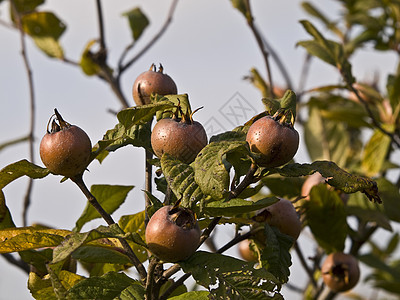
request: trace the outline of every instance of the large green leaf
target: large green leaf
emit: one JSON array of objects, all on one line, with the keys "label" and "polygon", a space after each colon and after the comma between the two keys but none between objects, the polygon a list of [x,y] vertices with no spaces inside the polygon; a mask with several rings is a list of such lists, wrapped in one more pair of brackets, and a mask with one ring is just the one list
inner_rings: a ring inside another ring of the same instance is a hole
[{"label": "large green leaf", "polygon": [[211,216],[221,216],[230,217],[239,215],[255,211],[266,207],[273,204],[279,200],[275,197],[267,197],[269,198],[264,198],[257,201],[245,200],[240,198],[236,198],[228,200],[220,200],[208,203],[206,203],[203,209],[205,213]]},{"label": "large green leaf", "polygon": [[58,229],[45,229],[34,227],[24,227],[20,228],[16,228],[6,229],[0,230],[0,253],[18,252],[32,249],[36,249],[46,247],[54,247],[60,244],[64,239],[64,237],[71,233],[71,231]]},{"label": "large green leaf", "polygon": [[68,289],[67,299],[108,299],[112,300],[121,295],[123,291],[133,284],[139,284],[138,282],[123,273],[110,272],[100,277],[93,277],[85,279],[81,281],[76,284],[69,290]]},{"label": "large green leaf", "polygon": [[121,292],[121,294],[115,299],[122,300],[141,300],[145,298],[145,290],[143,286],[138,282],[134,282],[133,284],[129,286]]},{"label": "large green leaf", "polygon": [[171,300],[208,300],[210,295],[211,294],[207,291],[191,291],[193,292],[188,292],[174,297],[168,298]]},{"label": "large green leaf", "polygon": [[145,14],[142,12],[140,8],[136,8],[124,13],[123,16],[126,16],[128,19],[133,38],[134,40],[138,40],[142,34],[145,29],[146,29],[150,22],[149,21]]},{"label": "large green leaf", "polygon": [[309,201],[305,201],[304,205],[307,223],[319,245],[328,253],[333,252],[343,251],[347,235],[348,227],[346,220],[346,214],[344,205],[338,194],[334,191],[329,190],[325,184],[319,184],[311,189]]},{"label": "large green leaf", "polygon": [[182,207],[191,207],[204,198],[204,196],[199,186],[195,181],[195,177],[193,169],[190,165],[185,164],[174,158],[166,154],[164,154],[161,159],[161,166],[165,177],[170,187],[178,199],[180,199]]},{"label": "large green leaf", "polygon": [[242,157],[248,153],[247,142],[243,141],[222,141],[220,142],[214,142],[209,144],[203,148],[196,158],[193,165],[195,173],[195,180],[200,187],[204,194],[209,195],[216,200],[224,197],[227,193],[229,189],[229,183],[230,179],[229,172],[231,165],[226,159],[228,154],[232,155],[236,152]]},{"label": "large green leaf", "polygon": [[198,251],[188,259],[180,263],[183,270],[192,274],[197,283],[207,288],[216,298],[223,299],[283,299],[279,291],[280,286],[278,280],[264,268],[255,269],[252,263],[247,263],[238,259],[220,254]]},{"label": "large green leaf", "polygon": [[286,283],[289,278],[290,272],[289,268],[292,264],[291,260],[290,249],[293,245],[293,238],[284,234],[280,233],[278,229],[270,227],[266,224],[264,227],[265,243],[260,250],[261,254],[260,258],[261,266],[266,269],[270,272],[282,283]]},{"label": "large green leaf", "polygon": [[[103,208],[108,214],[112,214],[115,210],[119,208],[121,204],[125,201],[127,195],[133,188],[133,186],[109,185],[91,185],[91,192]],[[95,208],[88,202],[83,212],[79,218],[76,222],[74,231],[80,231],[84,224],[92,220],[97,218],[101,218],[101,216]]]},{"label": "large green leaf", "polygon": [[88,263],[102,263],[123,264],[129,264],[131,263],[128,257],[121,253],[120,249],[112,247],[102,247],[90,245],[82,246],[76,249],[72,254],[72,258],[81,261]]},{"label": "large green leaf", "polygon": [[66,26],[54,13],[50,12],[31,12],[33,13],[26,14],[22,16],[22,26],[25,32],[32,37],[37,46],[46,54],[51,57],[62,59],[64,55],[61,47],[58,41],[61,36],[65,30]]},{"label": "large green leaf", "polygon": [[352,174],[351,174],[340,168],[332,161],[316,161],[310,164],[289,164],[281,168],[276,168],[272,170],[268,170],[267,174],[276,173],[286,177],[297,177],[310,175],[317,171],[324,177],[327,178],[326,182],[330,185],[346,193],[363,192],[372,202],[382,203],[382,202],[378,194],[378,187],[376,182],[369,178]]}]

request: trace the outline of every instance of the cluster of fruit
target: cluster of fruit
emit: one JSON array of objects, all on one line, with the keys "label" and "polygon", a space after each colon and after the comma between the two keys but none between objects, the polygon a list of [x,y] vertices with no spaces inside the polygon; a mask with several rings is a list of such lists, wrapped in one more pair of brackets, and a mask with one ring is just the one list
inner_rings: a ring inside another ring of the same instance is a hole
[{"label": "cluster of fruit", "polygon": [[[160,259],[167,262],[176,262],[186,259],[196,251],[200,242],[201,232],[195,214],[187,208],[180,207],[179,203],[174,205],[167,205],[158,210],[153,214],[146,227],[145,237],[149,251]],[[89,137],[82,129],[63,120],[59,112],[55,109],[55,116],[50,119],[46,134],[43,138],[40,145],[40,155],[44,164],[52,173],[71,178],[82,175],[90,162],[91,154],[91,143]],[[299,146],[299,134],[293,127],[293,116],[289,119],[286,111],[279,111],[272,116],[270,115],[258,118],[249,127],[246,138],[250,149],[255,155],[257,166],[268,168],[281,166],[292,160]],[[202,125],[198,122],[193,120],[193,114],[183,113],[179,105],[172,117],[161,119],[154,125],[151,136],[151,143],[154,154],[161,159],[163,154],[168,154],[187,164],[192,163],[198,154],[208,143],[206,133]],[[322,267],[322,276],[325,282],[332,290],[343,291],[352,287],[357,283],[359,275],[357,261],[352,257],[346,254],[335,253],[328,256]],[[132,92],[134,101],[138,106],[150,104],[152,94],[164,95],[177,94],[177,87],[171,77],[163,73],[162,65],[158,70],[152,65],[150,69],[139,76],[134,83]],[[294,206],[289,200],[282,199],[257,214],[265,217],[264,221],[295,240],[299,237],[302,225]],[[250,241],[246,240],[240,243],[240,252],[243,258],[253,262],[257,257],[250,246]]]}]

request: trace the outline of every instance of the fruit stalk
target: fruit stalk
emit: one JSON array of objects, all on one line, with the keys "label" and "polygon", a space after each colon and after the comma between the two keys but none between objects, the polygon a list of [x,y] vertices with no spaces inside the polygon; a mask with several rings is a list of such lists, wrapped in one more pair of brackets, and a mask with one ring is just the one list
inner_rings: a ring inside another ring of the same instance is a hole
[{"label": "fruit stalk", "polygon": [[[82,176],[81,174],[74,177],[71,177],[71,179],[81,190],[86,197],[88,201],[98,212],[108,225],[116,224],[112,217],[105,211],[94,196],[88,189],[86,185],[83,180]],[[122,238],[118,238],[126,253],[126,254],[136,268],[142,281],[145,281],[147,277],[147,273],[143,265],[133,251],[129,244],[126,240]],[[125,232],[118,226],[121,234],[125,234]]]}]

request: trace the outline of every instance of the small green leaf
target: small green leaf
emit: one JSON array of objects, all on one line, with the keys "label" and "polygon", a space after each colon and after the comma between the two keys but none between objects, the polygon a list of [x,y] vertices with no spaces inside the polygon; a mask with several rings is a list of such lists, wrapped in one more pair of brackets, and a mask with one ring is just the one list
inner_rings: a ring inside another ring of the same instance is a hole
[{"label": "small green leaf", "polygon": [[248,13],[247,7],[244,0],[231,0],[231,2],[234,8],[238,9],[243,15],[246,19],[250,18],[249,11]]},{"label": "small green leaf", "polygon": [[62,59],[63,57],[63,51],[58,41],[61,36],[65,30],[66,26],[56,15],[51,12],[31,12],[33,13],[26,14],[22,16],[22,26],[25,32],[33,38],[37,46],[45,53],[51,57]]},{"label": "small green leaf", "polygon": [[318,42],[313,40],[308,40],[310,41],[300,41],[296,44],[306,49],[309,54],[311,55],[319,58],[325,62],[331,65],[335,66],[335,58],[333,57],[331,52],[329,51],[319,43]]},{"label": "small green leaf", "polygon": [[[95,197],[99,203],[108,214],[112,214],[115,210],[119,208],[121,204],[125,201],[127,195],[133,188],[133,186],[109,185],[92,185],[91,192]],[[76,222],[74,231],[80,231],[84,224],[92,220],[97,218],[101,218],[101,216],[93,206],[88,202],[82,214]]]},{"label": "small green leaf", "polygon": [[363,157],[362,162],[362,167],[365,172],[368,176],[372,176],[376,175],[381,172],[387,157],[387,154],[390,149],[391,145],[391,137],[381,132],[381,130],[375,129],[374,133],[367,143],[364,149]]},{"label": "small green leaf", "polygon": [[211,216],[221,216],[230,217],[239,215],[255,211],[266,207],[273,204],[279,200],[274,197],[268,197],[257,201],[245,200],[240,198],[236,198],[228,200],[229,201],[224,200],[214,201],[206,204],[204,208],[205,213]]},{"label": "small green leaf", "polygon": [[281,109],[288,110],[290,111],[294,119],[296,118],[296,114],[297,100],[296,94],[292,91],[291,90],[287,90],[283,96],[279,101],[280,101],[280,105]]},{"label": "small green leaf", "polygon": [[147,27],[150,23],[146,15],[142,12],[140,8],[135,8],[127,12],[123,13],[123,16],[126,16],[128,19],[133,38],[135,41],[139,39],[143,32]]},{"label": "small green leaf", "polygon": [[327,252],[343,251],[348,228],[346,220],[346,214],[344,205],[337,193],[328,189],[325,184],[319,184],[311,189],[309,201],[304,202],[307,223],[319,245]]},{"label": "small green leaf", "polygon": [[235,296],[240,295],[241,299],[283,299],[279,291],[280,286],[278,280],[269,272],[263,268],[255,269],[252,263],[248,263],[232,257],[214,253],[210,253],[202,251],[197,251],[194,255],[180,264],[185,273],[190,272],[197,283],[207,288],[214,297],[221,299],[234,299]]},{"label": "small green leaf", "polygon": [[164,154],[161,159],[161,166],[165,177],[169,185],[177,198],[181,200],[181,205],[184,207],[192,207],[197,203],[204,198],[204,196],[199,186],[195,180],[195,174],[191,166],[183,163],[178,160],[167,154]]},{"label": "small green leaf", "polygon": [[123,273],[110,272],[100,277],[94,277],[88,278],[79,282],[75,285],[69,290],[67,295],[67,299],[101,299],[105,300],[109,299],[111,300],[121,295],[124,290],[136,282],[136,281],[129,277]]},{"label": "small green leaf", "polygon": [[229,174],[229,170],[231,166],[226,159],[226,156],[235,152],[242,153],[248,153],[247,146],[247,142],[243,141],[223,141],[219,142],[214,142],[209,144],[205,147],[202,150],[197,156],[193,165],[195,173],[195,180],[204,194],[209,195],[216,200],[218,199],[222,199],[227,192],[228,192],[230,180]]},{"label": "small green leaf", "polygon": [[169,300],[207,300],[209,299],[210,293],[207,291],[191,291],[193,292],[189,292],[182,294],[181,295],[169,298]]},{"label": "small green leaf", "polygon": [[97,64],[93,58],[93,54],[91,51],[92,47],[97,43],[97,40],[92,40],[88,42],[88,43],[85,47],[80,60],[79,64],[82,70],[86,75],[91,76],[99,74],[101,70],[100,66]]}]

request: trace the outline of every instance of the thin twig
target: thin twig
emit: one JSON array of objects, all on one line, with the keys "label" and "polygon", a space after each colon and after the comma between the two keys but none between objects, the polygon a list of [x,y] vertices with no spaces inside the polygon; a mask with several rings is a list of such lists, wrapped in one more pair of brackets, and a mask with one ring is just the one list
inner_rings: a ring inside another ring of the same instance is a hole
[{"label": "thin twig", "polygon": [[[34,163],[34,140],[35,118],[35,98],[33,78],[32,71],[28,57],[27,53],[27,49],[25,41],[25,33],[22,27],[22,23],[20,15],[15,5],[14,0],[10,0],[12,12],[15,18],[16,24],[20,34],[21,54],[23,59],[26,72],[28,78],[29,94],[30,113],[29,128],[28,140],[29,148],[29,157],[31,162]],[[31,200],[31,194],[33,186],[33,179],[29,178],[27,189],[24,198],[23,211],[22,216],[23,222],[23,226],[27,226],[27,215]]]},{"label": "thin twig", "polygon": [[[88,189],[86,185],[83,180],[82,175],[80,175],[70,178],[78,187],[79,187],[86,197],[88,201],[98,212],[108,225],[116,224],[112,217],[104,210],[97,200]],[[125,251],[127,255],[133,264],[136,268],[142,281],[145,281],[147,277],[147,273],[143,265],[140,261],[135,254],[127,241],[122,238],[118,238]],[[125,232],[118,226],[118,227],[122,234]]]},{"label": "thin twig", "polygon": [[97,13],[99,29],[99,34],[100,36],[99,41],[101,50],[105,51],[106,50],[105,37],[104,24],[103,15],[102,11],[101,0],[96,0]]},{"label": "thin twig", "polygon": [[269,62],[269,53],[264,45],[262,37],[257,29],[254,24],[254,21],[251,10],[250,1],[248,0],[244,0],[248,14],[246,17],[247,22],[252,32],[256,39],[258,46],[262,53],[264,59],[270,90],[270,94],[271,98],[275,98],[275,95],[273,90],[274,86],[273,84],[272,75]]},{"label": "thin twig", "polygon": [[[147,43],[142,50],[138,53],[124,65],[122,65],[119,69],[119,73],[118,77],[137,60],[153,46],[156,42],[164,33],[165,32],[172,21],[173,16],[178,2],[178,0],[173,0],[166,20],[159,32]],[[123,55],[125,55],[124,52]]]},{"label": "thin twig", "polygon": [[309,267],[299,246],[298,242],[296,241],[294,245],[295,250],[297,255],[299,259],[301,264],[309,277],[311,283],[314,289],[318,289],[318,285],[316,281],[315,280],[313,272]]},{"label": "thin twig", "polygon": [[154,276],[154,272],[158,263],[158,261],[156,258],[152,258],[149,263],[147,276],[146,285],[146,292],[145,299],[147,300],[151,300],[157,297],[154,295],[153,294]]}]

